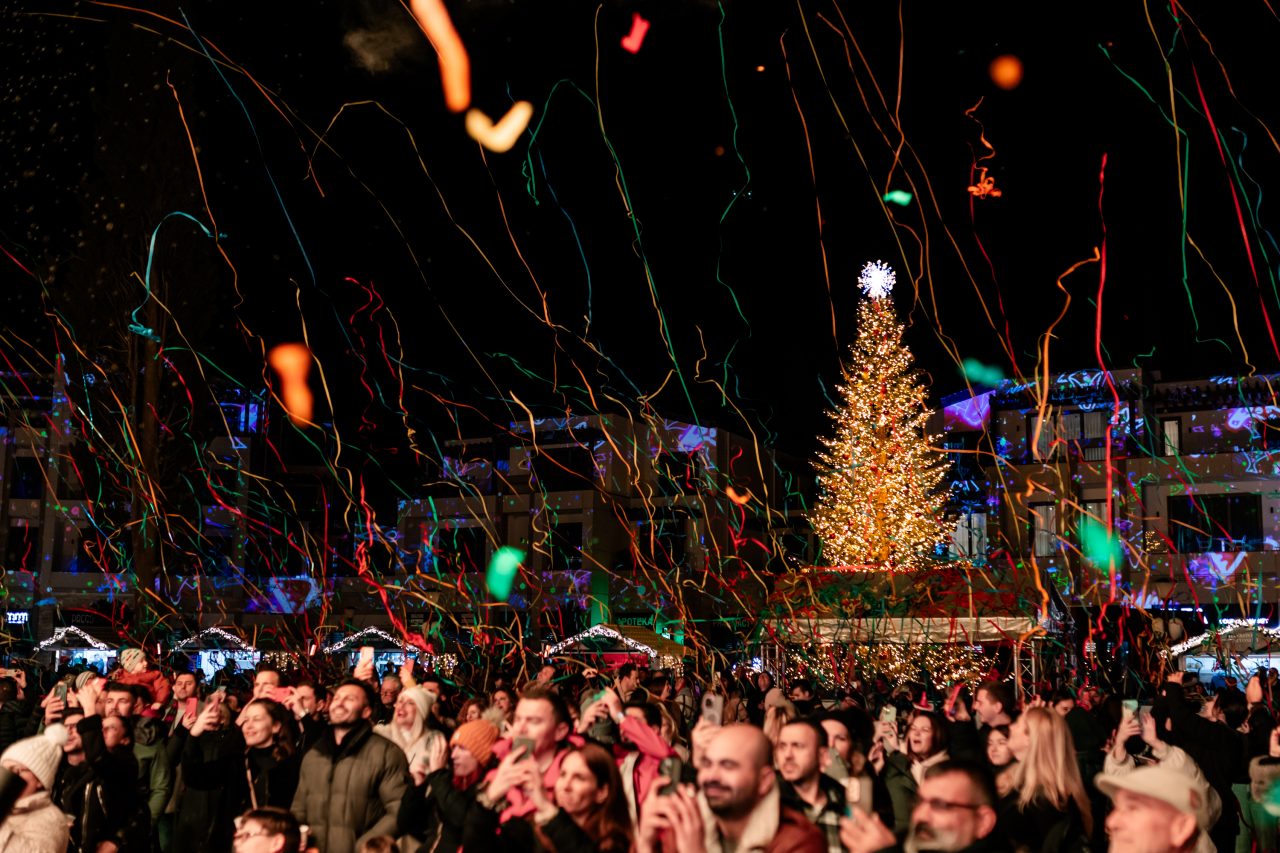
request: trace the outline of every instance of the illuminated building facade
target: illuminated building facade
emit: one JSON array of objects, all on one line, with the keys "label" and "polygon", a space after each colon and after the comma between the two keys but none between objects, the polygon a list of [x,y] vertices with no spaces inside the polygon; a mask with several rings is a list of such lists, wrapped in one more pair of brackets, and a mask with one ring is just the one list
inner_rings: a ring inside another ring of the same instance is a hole
[{"label": "illuminated building facade", "polygon": [[[998,387],[945,398],[935,421],[954,464],[950,507],[956,518],[952,551],[1015,570],[1037,570],[1080,603],[1134,602],[1144,607],[1248,607],[1280,600],[1280,475],[1275,464],[1280,452],[1280,410],[1272,393],[1276,377],[1219,377],[1187,381],[1162,381],[1156,372],[1090,370],[1054,375],[1047,384],[1003,382]],[[1089,524],[1101,534],[1090,540]]]},{"label": "illuminated building facade", "polygon": [[[398,526],[406,567],[421,576],[440,578],[453,587],[433,599],[454,630],[484,625],[496,632],[563,638],[598,622],[645,626],[679,639],[692,621],[705,633],[729,624],[723,616],[746,616],[765,594],[767,579],[791,558],[798,565],[808,557],[811,540],[802,517],[802,494],[812,492],[802,463],[784,459],[742,436],[680,422],[590,416],[512,423],[504,435],[447,443],[423,497],[402,503]],[[519,548],[526,556],[508,602],[486,604],[484,570],[497,547]]]}]

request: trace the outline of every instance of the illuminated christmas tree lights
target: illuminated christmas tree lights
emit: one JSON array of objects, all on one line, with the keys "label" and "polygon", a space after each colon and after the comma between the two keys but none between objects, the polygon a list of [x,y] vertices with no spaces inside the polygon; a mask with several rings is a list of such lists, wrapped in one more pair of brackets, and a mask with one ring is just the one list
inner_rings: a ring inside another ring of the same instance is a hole
[{"label": "illuminated christmas tree lights", "polygon": [[810,520],[821,540],[825,564],[867,571],[903,571],[924,568],[948,537],[940,514],[945,496],[940,487],[946,468],[945,456],[929,444],[938,437],[927,437],[925,397],[890,296],[896,276],[888,266],[878,262],[866,264],[858,283],[868,298],[858,307],[858,338],[852,347],[844,384],[838,387],[843,406],[831,414],[835,424],[835,436],[824,440],[817,464],[819,495]]}]

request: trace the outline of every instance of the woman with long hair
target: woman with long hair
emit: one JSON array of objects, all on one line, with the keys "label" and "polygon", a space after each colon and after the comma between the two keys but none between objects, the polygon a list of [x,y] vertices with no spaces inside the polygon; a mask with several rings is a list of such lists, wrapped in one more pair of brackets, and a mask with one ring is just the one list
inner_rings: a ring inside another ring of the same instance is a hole
[{"label": "woman with long hair", "polygon": [[497,811],[477,805],[468,812],[462,849],[481,849],[496,853],[508,851],[553,851],[557,853],[621,853],[632,848],[632,825],[617,763],[611,753],[598,745],[589,743],[581,747],[570,749],[563,758],[552,795],[548,796],[542,772],[534,760],[512,753],[501,763],[489,790],[501,778],[521,789],[536,809],[523,820],[511,819],[499,825]]},{"label": "woman with long hair", "polygon": [[993,775],[997,777],[1014,763],[1014,758],[1008,744],[1009,740],[1009,726],[1001,724],[984,729],[984,753],[987,765],[992,771]]},{"label": "woman with long hair", "polygon": [[440,732],[435,730],[431,722],[431,709],[437,697],[419,685],[402,691],[396,701],[391,722],[374,725],[374,733],[391,741],[401,748],[410,767],[424,760],[431,741],[445,737]]},{"label": "woman with long hair", "polygon": [[909,829],[916,794],[928,768],[947,759],[948,729],[945,718],[933,711],[917,711],[911,719],[904,738],[900,743],[893,723],[883,723],[878,733],[886,753],[882,776],[893,806],[895,833]]},{"label": "woman with long hair", "polygon": [[234,818],[247,810],[268,806],[290,809],[298,780],[301,756],[295,751],[298,738],[295,715],[279,703],[262,697],[246,704],[235,725],[221,725],[224,711],[218,692],[210,696],[203,711],[191,722],[190,733],[183,747],[181,766],[186,790],[174,830],[174,847],[185,851],[226,850],[231,846]]},{"label": "woman with long hair", "polygon": [[1046,707],[1029,708],[1010,726],[1008,746],[1016,762],[999,777],[998,786],[1001,796],[1000,825],[997,830],[1014,844],[1015,849],[1055,853],[1077,849],[1087,841],[1092,831],[1092,812],[1079,771],[1073,739],[1063,717]]},{"label": "woman with long hair", "polygon": [[488,706],[484,699],[477,697],[473,697],[466,700],[460,708],[457,718],[457,722],[459,725],[481,719]]},{"label": "woman with long hair", "polygon": [[[567,754],[555,787],[555,798],[560,814],[566,816],[590,838],[596,849],[603,851],[625,851],[631,849],[632,827],[621,779],[616,762],[611,754],[596,744],[587,744]],[[554,818],[542,828],[544,833],[553,838]]]},{"label": "woman with long hair", "polygon": [[776,748],[782,729],[798,717],[796,706],[786,698],[781,689],[776,687],[769,689],[764,698],[764,716],[762,726],[764,733]]}]

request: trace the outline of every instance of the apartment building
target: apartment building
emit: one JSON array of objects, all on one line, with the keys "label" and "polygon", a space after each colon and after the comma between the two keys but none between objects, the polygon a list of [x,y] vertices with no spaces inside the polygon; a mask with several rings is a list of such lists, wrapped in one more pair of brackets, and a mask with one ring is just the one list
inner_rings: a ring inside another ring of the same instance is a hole
[{"label": "apartment building", "polygon": [[997,564],[1039,570],[1064,592],[1086,602],[1129,601],[1152,606],[1192,607],[1215,603],[1239,608],[1278,601],[1280,476],[1274,465],[1280,445],[1280,410],[1275,401],[1276,376],[1163,381],[1157,372],[1117,371],[1083,370],[1051,376],[1048,382],[1014,383],[948,397],[934,419],[956,468],[950,505],[957,518],[953,549]]},{"label": "apartment building", "polygon": [[[805,466],[757,444],[751,438],[688,423],[599,416],[513,422],[503,435],[449,442],[423,497],[402,503],[398,527],[406,562],[418,573],[447,580],[457,588],[438,602],[458,627],[473,627],[478,620],[495,628],[517,621],[526,635],[564,637],[600,622],[645,626],[678,639],[696,624],[703,636],[734,627],[724,617],[758,612],[772,577],[791,559],[798,564],[808,558],[810,539],[803,517],[803,495],[812,491]],[[474,606],[485,599],[484,571],[497,548],[512,546],[525,554],[524,569],[505,605]]]}]

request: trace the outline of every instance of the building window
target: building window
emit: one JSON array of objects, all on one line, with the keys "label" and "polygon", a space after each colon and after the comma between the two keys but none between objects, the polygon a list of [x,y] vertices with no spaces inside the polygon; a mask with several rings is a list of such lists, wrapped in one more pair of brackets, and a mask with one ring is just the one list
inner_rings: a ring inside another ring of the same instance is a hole
[{"label": "building window", "polygon": [[576,446],[541,449],[540,453],[532,458],[530,464],[537,488],[544,492],[563,491],[575,491],[592,489],[597,479],[597,471],[594,458],[588,449]]},{"label": "building window", "polygon": [[487,564],[487,554],[489,539],[485,527],[476,525],[437,529],[431,540],[431,555],[425,566],[438,576],[452,577],[460,573],[475,573],[483,571]]},{"label": "building window", "polygon": [[42,462],[37,456],[16,456],[13,463],[13,478],[9,497],[15,499],[38,500],[43,498],[45,487],[45,475]]},{"label": "building window", "polygon": [[986,557],[987,541],[987,515],[983,512],[966,512],[959,517],[952,538],[951,555],[957,558],[982,558]]},{"label": "building window", "polygon": [[20,523],[9,528],[6,551],[6,569],[10,572],[22,571],[39,573],[41,566],[40,526]]},{"label": "building window", "polygon": [[1030,524],[1033,535],[1033,555],[1045,557],[1052,556],[1057,552],[1056,504],[1033,504],[1030,508]]},{"label": "building window", "polygon": [[1083,437],[1086,439],[1100,439],[1104,437],[1107,425],[1107,419],[1105,411],[1091,411],[1084,414],[1083,419]]},{"label": "building window", "polygon": [[1082,436],[1082,415],[1078,412],[1066,413],[1061,416],[1061,423],[1058,437],[1070,441],[1078,441]]},{"label": "building window", "polygon": [[583,568],[583,538],[584,528],[581,522],[570,523],[557,523],[550,532],[549,545],[551,550],[550,561],[552,571],[576,571]]},{"label": "building window", "polygon": [[1054,438],[1054,433],[1052,421],[1043,421],[1038,417],[1030,418],[1029,437],[1034,443],[1034,460],[1047,460],[1050,455]]},{"label": "building window", "polygon": [[1212,494],[1206,495],[1168,497],[1169,534],[1179,553],[1203,553],[1233,551],[1259,551],[1263,549],[1261,494]]},{"label": "building window", "polygon": [[1168,418],[1162,420],[1162,431],[1164,439],[1164,456],[1178,456],[1181,452],[1181,423],[1179,418]]}]

